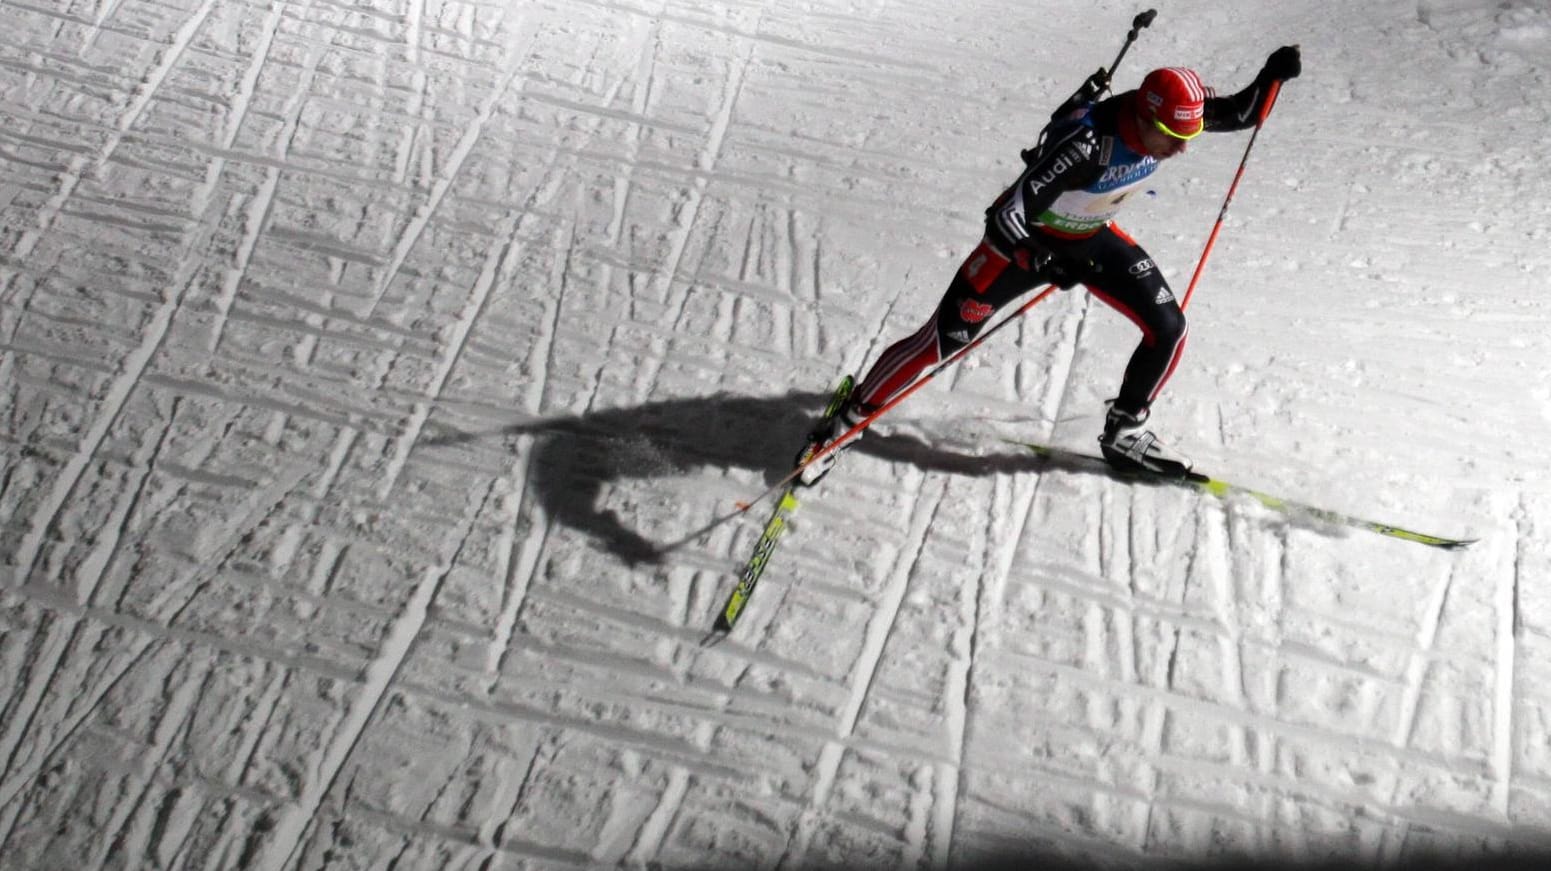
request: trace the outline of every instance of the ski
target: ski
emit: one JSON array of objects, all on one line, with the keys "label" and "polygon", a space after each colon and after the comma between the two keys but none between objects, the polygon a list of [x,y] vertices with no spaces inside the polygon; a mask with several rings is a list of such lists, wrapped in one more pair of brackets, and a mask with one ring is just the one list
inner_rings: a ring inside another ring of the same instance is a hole
[{"label": "ski", "polygon": [[777,543],[786,529],[788,522],[798,506],[798,502],[795,496],[795,485],[789,485],[781,495],[755,547],[754,551],[741,572],[739,580],[713,625],[713,633],[724,635],[730,633],[744,609],[768,563]]},{"label": "ski", "polygon": [[1426,534],[1390,524],[1369,520],[1280,497],[1193,471],[1182,477],[1170,477],[1117,470],[1100,457],[1062,448],[1010,439],[1005,441],[1027,449],[1044,459],[1070,468],[1095,472],[1130,483],[1160,484],[1191,487],[1221,499],[1237,496],[1251,497],[1265,507],[1291,517],[1306,517],[1350,528],[1369,531],[1392,538],[1408,541],[1446,550],[1462,549],[1474,543],[1477,539],[1461,539]]},{"label": "ski", "polygon": [[[711,634],[704,643],[713,643],[732,631],[766,568],[769,560],[798,506],[796,490],[803,485],[794,480],[783,489],[755,547],[739,576],[739,581],[715,619]],[[854,387],[854,378],[848,374],[840,382],[825,409],[823,420],[827,422],[839,413]],[[818,446],[810,441],[797,458],[796,466],[801,466]]]}]

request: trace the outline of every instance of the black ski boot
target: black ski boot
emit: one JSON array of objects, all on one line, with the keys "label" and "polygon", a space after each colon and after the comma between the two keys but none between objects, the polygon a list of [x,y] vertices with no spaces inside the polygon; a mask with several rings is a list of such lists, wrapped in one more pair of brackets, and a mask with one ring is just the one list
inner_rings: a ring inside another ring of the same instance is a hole
[{"label": "black ski boot", "polygon": [[1144,408],[1136,412],[1129,412],[1111,403],[1103,433],[1099,439],[1102,455],[1111,466],[1120,471],[1153,474],[1168,477],[1184,477],[1191,469],[1191,460],[1168,448],[1144,425],[1149,416],[1149,410]]},{"label": "black ski boot", "polygon": [[840,453],[850,449],[861,437],[864,431],[859,432],[839,447],[810,463],[810,458],[833,443],[871,413],[872,409],[864,407],[850,399],[854,378],[848,375],[842,381],[833,397],[822,421],[807,437],[807,442],[797,456],[795,464],[802,468],[797,481],[804,486],[814,486],[834,467]]}]

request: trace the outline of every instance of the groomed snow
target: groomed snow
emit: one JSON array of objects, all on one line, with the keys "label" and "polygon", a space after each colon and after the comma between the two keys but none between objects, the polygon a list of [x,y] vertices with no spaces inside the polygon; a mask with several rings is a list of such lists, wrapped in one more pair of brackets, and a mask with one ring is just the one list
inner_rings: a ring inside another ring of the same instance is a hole
[{"label": "groomed snow", "polygon": [[[1051,108],[1117,51],[1139,5],[1069,0],[0,0],[0,865],[7,869],[961,868],[1022,855],[1121,866],[1239,856],[1392,868],[1417,857],[1528,856],[1551,845],[1551,181],[1551,8],[1539,0],[1164,0],[1117,75],[1123,90],[1153,66],[1191,65],[1222,92],[1247,84],[1274,47],[1301,44],[1306,73],[1282,90],[1191,303],[1191,343],[1153,418],[1163,434],[1217,476],[1333,510],[1480,542],[1456,554],[1274,513],[1256,504],[1042,466],[1004,437],[1091,449],[1136,329],[1080,289],[1053,296],[892,412],[804,504],[737,631],[717,647],[700,646],[767,509],[695,534],[781,476],[830,384],[924,321]],[[1197,139],[1120,218],[1183,292],[1249,136]]]}]

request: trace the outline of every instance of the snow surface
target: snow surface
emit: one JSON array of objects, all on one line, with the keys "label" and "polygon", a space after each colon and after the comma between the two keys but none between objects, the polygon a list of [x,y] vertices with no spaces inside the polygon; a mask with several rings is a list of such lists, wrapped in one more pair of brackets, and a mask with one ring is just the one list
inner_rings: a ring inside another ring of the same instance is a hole
[{"label": "snow surface", "polygon": [[[1307,72],[1281,93],[1193,301],[1191,344],[1154,420],[1207,471],[1304,502],[1481,543],[1459,554],[1288,519],[1254,504],[1041,467],[1000,440],[1015,435],[1088,450],[1136,332],[1081,290],[1054,296],[898,408],[804,505],[737,632],[718,647],[698,645],[758,532],[755,516],[692,535],[779,477],[828,385],[925,319],[1051,106],[1116,53],[1137,6],[1112,2],[985,0],[0,0],[0,560],[0,865],[7,869],[198,868],[969,867],[989,857],[1059,856],[1116,866],[1240,855],[1390,867],[1416,856],[1528,855],[1551,844],[1551,310],[1548,306],[1551,11],[1543,0],[1164,0],[1117,77],[1123,89],[1153,65],[1193,65],[1222,91],[1245,85],[1275,46],[1301,43]],[[1183,291],[1248,139],[1247,134],[1198,139],[1121,218]]]}]

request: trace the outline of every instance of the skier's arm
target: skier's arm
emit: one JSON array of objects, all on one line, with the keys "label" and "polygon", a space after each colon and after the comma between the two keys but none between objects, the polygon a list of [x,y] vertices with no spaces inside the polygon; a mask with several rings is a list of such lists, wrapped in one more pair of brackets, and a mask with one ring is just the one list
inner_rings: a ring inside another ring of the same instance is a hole
[{"label": "skier's arm", "polygon": [[1298,46],[1285,46],[1272,53],[1256,78],[1249,86],[1234,95],[1224,97],[1210,96],[1204,102],[1204,124],[1207,131],[1228,132],[1246,129],[1254,126],[1270,94],[1272,82],[1296,78],[1301,72],[1300,52]]}]

